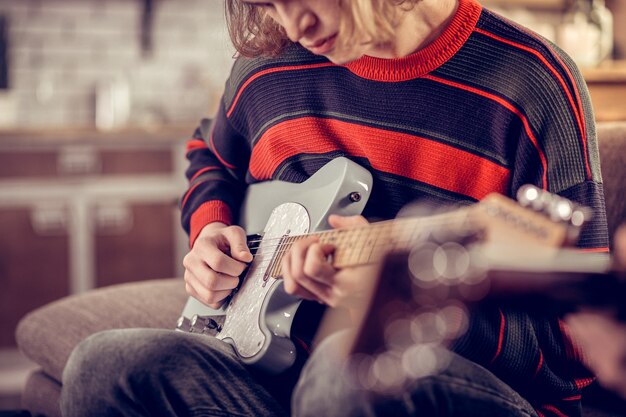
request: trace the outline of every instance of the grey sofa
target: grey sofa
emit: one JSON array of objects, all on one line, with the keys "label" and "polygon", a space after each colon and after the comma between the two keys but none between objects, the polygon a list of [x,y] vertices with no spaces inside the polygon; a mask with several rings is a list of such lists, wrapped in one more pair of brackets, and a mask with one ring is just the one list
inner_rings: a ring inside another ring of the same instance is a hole
[{"label": "grey sofa", "polygon": [[[38,364],[41,368],[31,374],[23,393],[23,406],[34,416],[59,417],[60,413],[58,402],[61,388],[61,375],[70,352],[81,340],[98,331],[107,329],[135,327],[173,328],[186,300],[182,280],[178,278],[130,283],[99,289],[83,294],[64,298],[31,312],[20,321],[16,333],[18,345],[23,353]],[[598,125],[598,130],[610,232],[611,236],[619,224],[626,220],[626,199],[623,193],[626,183],[626,122]],[[605,416],[626,415],[626,407],[623,412],[615,411],[622,405],[611,399],[600,398],[603,405],[613,403],[615,409],[611,411],[602,411],[590,405],[585,406],[584,416]]]}]

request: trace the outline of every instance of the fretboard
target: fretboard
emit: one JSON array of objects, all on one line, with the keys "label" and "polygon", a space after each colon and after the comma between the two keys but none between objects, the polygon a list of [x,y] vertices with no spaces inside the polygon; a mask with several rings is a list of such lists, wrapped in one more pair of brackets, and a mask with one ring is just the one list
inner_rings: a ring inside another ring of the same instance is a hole
[{"label": "fretboard", "polygon": [[336,248],[331,257],[331,263],[334,267],[339,269],[351,266],[365,265],[379,262],[386,254],[392,251],[408,250],[422,237],[431,230],[440,229],[444,227],[460,227],[467,219],[467,211],[462,209],[451,212],[428,217],[414,218],[403,218],[375,223],[362,227],[346,229],[335,229],[311,234],[292,236],[284,236],[278,245],[278,249],[270,265],[269,276],[274,277],[282,276],[282,259],[295,243],[311,236],[317,236],[321,244],[332,244]]}]

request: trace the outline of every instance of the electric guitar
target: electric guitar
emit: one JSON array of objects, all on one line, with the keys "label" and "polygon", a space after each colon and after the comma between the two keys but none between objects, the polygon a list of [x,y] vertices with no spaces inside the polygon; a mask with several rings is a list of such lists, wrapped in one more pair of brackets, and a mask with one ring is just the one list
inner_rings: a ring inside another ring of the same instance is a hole
[{"label": "electric guitar", "polygon": [[464,230],[479,231],[485,252],[496,259],[503,248],[518,247],[530,258],[549,258],[560,247],[575,241],[578,232],[588,215],[587,211],[562,198],[545,193],[534,187],[524,187],[518,197],[519,203],[497,194],[490,195],[475,205],[425,217],[405,217],[353,229],[329,230],[327,219],[330,214],[353,215],[361,213],[371,193],[372,179],[368,171],[346,158],[336,158],[303,183],[268,182],[250,186],[243,206],[240,223],[250,236],[249,243],[254,259],[242,276],[240,284],[220,310],[213,310],[190,296],[178,322],[177,330],[210,335],[229,343],[244,363],[271,373],[279,373],[289,368],[295,361],[297,350],[291,338],[294,318],[303,301],[286,293],[281,278],[281,263],[283,255],[297,241],[315,233],[322,243],[332,243],[336,248],[331,261],[336,268],[377,263],[390,251],[408,249],[426,237],[441,230]]}]

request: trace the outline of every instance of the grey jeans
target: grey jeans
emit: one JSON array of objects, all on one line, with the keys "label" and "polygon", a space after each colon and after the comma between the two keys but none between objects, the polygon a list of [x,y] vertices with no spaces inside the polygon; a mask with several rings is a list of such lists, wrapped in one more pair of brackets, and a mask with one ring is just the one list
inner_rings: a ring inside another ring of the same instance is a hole
[{"label": "grey jeans", "polygon": [[[72,352],[64,372],[61,406],[64,417],[161,416],[228,416],[239,417],[286,416],[290,413],[297,417],[402,416],[490,416],[537,417],[532,407],[513,390],[482,367],[455,355],[447,369],[438,375],[418,380],[403,395],[373,398],[366,392],[356,389],[340,375],[343,368],[334,354],[342,335],[329,338],[315,350],[304,369],[294,390],[297,374],[274,377],[258,374],[242,365],[228,344],[209,337],[165,330],[143,329],[103,331],[86,339]],[[290,410],[289,401],[293,390]]]},{"label": "grey jeans", "polygon": [[469,417],[473,416],[508,417],[538,417],[530,404],[515,391],[483,367],[449,351],[445,351],[447,366],[432,376],[424,377],[409,382],[402,391],[391,394],[372,393],[358,386],[340,357],[336,354],[344,344],[342,338],[347,335],[338,333],[325,340],[315,351],[303,369],[292,397],[292,405],[295,416],[378,417],[382,416],[405,417]]}]

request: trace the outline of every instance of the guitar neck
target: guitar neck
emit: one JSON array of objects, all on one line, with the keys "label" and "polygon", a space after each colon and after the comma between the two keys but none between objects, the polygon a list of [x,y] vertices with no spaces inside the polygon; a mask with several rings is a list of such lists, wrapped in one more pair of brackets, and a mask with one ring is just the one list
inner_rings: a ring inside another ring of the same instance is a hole
[{"label": "guitar neck", "polygon": [[346,229],[337,229],[303,235],[289,236],[282,238],[270,271],[270,276],[277,277],[282,275],[282,259],[295,243],[312,236],[316,236],[321,244],[332,244],[335,248],[330,262],[337,269],[380,262],[386,254],[392,251],[402,251],[409,250],[422,234],[432,229],[438,229],[446,227],[458,229],[465,226],[468,221],[468,216],[465,208],[453,212],[420,218],[404,218],[374,223],[361,227]]},{"label": "guitar neck", "polygon": [[562,222],[556,222],[547,216],[522,207],[507,197],[492,193],[476,204],[439,214],[424,217],[408,217],[374,223],[363,227],[331,230],[311,234],[281,237],[273,248],[277,248],[269,270],[269,277],[281,277],[281,266],[283,257],[296,242],[315,235],[321,244],[332,244],[335,248],[331,261],[332,265],[337,268],[379,263],[388,252],[408,250],[426,234],[455,230],[459,236],[465,231],[470,233],[480,231],[485,242],[491,245],[493,249],[511,246],[521,248],[538,248],[545,252],[544,248],[558,248],[571,240],[571,232],[580,230],[580,224],[575,227],[571,227]]}]

